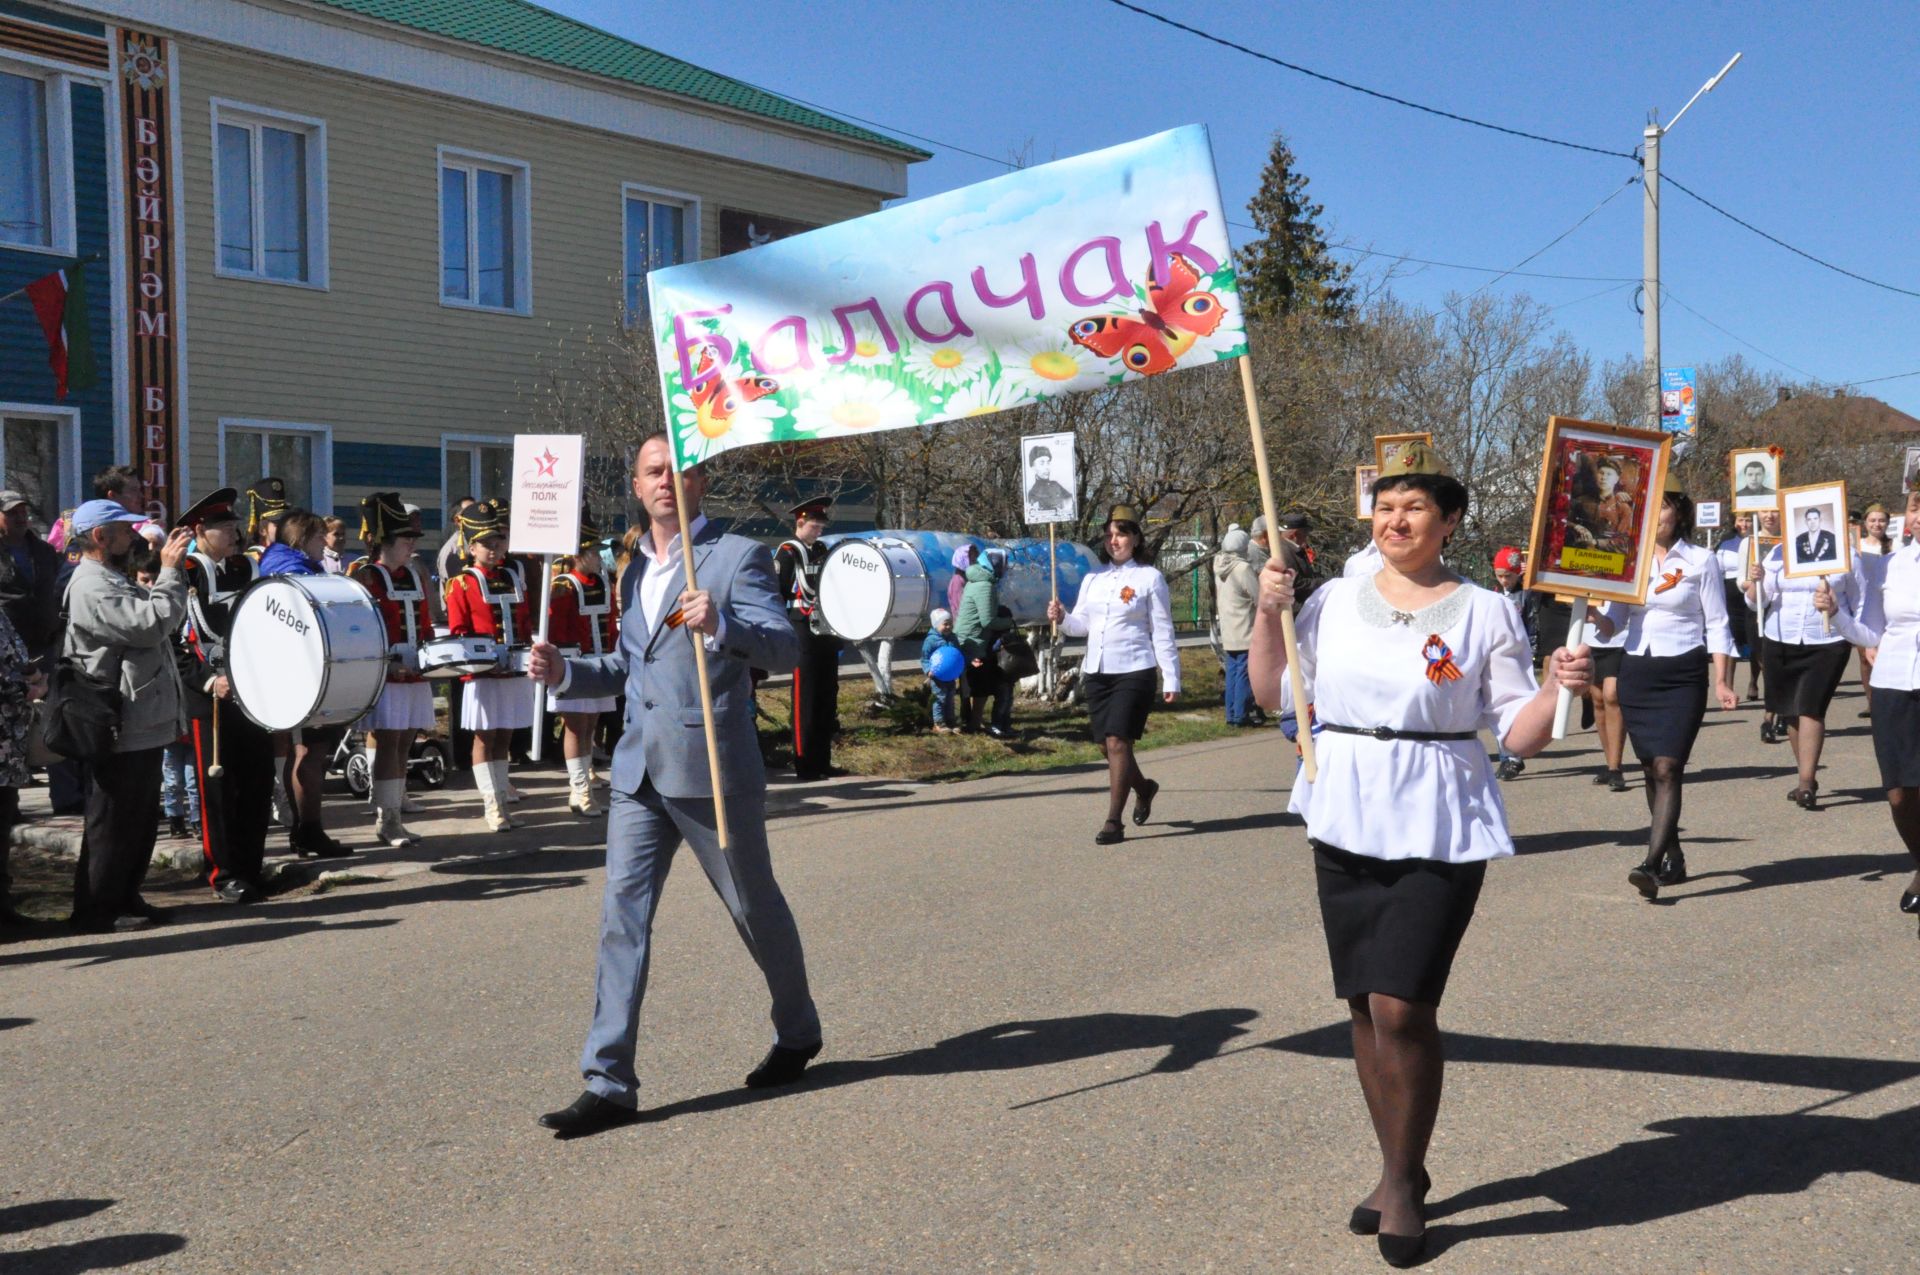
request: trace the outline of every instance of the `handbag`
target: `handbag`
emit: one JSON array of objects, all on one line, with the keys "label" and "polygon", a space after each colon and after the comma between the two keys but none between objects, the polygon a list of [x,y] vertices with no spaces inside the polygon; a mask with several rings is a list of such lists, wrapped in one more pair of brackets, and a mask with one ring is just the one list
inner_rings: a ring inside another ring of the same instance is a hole
[{"label": "handbag", "polygon": [[90,760],[111,754],[118,737],[123,698],[118,686],[91,674],[71,658],[63,657],[52,668],[44,701],[41,741],[53,752],[74,760]]},{"label": "handbag", "polygon": [[1037,656],[1027,638],[1022,634],[1015,632],[1004,636],[998,645],[996,661],[1003,675],[1015,681],[1036,675],[1039,669]]}]

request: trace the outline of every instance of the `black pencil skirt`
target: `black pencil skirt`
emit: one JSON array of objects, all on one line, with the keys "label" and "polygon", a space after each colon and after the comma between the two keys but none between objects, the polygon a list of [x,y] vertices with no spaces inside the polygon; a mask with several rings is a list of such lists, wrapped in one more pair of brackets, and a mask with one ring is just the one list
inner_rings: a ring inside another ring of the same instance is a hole
[{"label": "black pencil skirt", "polygon": [[1618,647],[1591,647],[1592,666],[1591,679],[1594,685],[1603,687],[1606,680],[1618,679],[1621,662],[1625,655],[1624,648]]},{"label": "black pencil skirt", "polygon": [[1709,658],[1704,646],[1673,657],[1628,654],[1622,659],[1618,679],[1618,695],[1627,732],[1636,757],[1643,761],[1658,757],[1672,757],[1684,764],[1688,760],[1706,711]]},{"label": "black pencil skirt", "polygon": [[1384,860],[1351,853],[1313,840],[1318,895],[1336,995],[1344,1000],[1375,993],[1437,1006],[1442,1001],[1456,953],[1473,916],[1485,876],[1485,861],[1456,864],[1427,859]]},{"label": "black pencil skirt", "polygon": [[1884,788],[1920,788],[1920,691],[1911,691],[1874,688],[1870,692],[1874,746]]},{"label": "black pencil skirt", "polygon": [[1084,693],[1090,716],[1091,733],[1096,743],[1113,736],[1136,741],[1142,737],[1157,693],[1157,669],[1150,668],[1124,673],[1097,673],[1086,675]]},{"label": "black pencil skirt", "polygon": [[1763,638],[1762,662],[1766,708],[1768,712],[1795,717],[1805,716],[1823,720],[1846,670],[1854,648],[1847,642],[1805,644],[1789,643]]}]

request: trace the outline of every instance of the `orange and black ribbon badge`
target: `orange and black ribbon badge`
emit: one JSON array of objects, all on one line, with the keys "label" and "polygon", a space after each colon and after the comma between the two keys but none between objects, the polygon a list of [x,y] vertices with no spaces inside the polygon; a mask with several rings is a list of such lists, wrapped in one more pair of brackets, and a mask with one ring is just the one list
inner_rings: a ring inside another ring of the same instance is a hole
[{"label": "orange and black ribbon badge", "polygon": [[1680,568],[1665,573],[1661,578],[1662,582],[1652,590],[1657,594],[1664,593],[1676,587],[1684,577],[1684,572]]},{"label": "orange and black ribbon badge", "polygon": [[1431,682],[1437,685],[1444,682],[1460,680],[1463,674],[1452,658],[1453,654],[1450,648],[1438,634],[1429,636],[1422,649],[1422,653],[1428,664],[1426,675]]},{"label": "orange and black ribbon badge", "polygon": [[1134,589],[1130,586],[1124,586],[1118,595],[1123,603],[1130,603],[1137,596]]}]

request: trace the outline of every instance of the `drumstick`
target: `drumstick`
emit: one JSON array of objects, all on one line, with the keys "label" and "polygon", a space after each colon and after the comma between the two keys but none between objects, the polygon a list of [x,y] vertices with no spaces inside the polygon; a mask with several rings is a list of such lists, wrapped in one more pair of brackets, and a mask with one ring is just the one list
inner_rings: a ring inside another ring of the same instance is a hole
[{"label": "drumstick", "polygon": [[207,770],[208,778],[217,778],[223,774],[224,768],[220,758],[220,698],[216,693],[212,702],[212,761]]}]

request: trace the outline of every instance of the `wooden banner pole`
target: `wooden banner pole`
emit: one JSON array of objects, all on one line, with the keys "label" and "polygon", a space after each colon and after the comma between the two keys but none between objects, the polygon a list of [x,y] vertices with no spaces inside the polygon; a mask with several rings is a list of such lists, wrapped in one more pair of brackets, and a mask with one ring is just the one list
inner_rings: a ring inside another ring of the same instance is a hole
[{"label": "wooden banner pole", "polygon": [[[1049,558],[1051,597],[1053,603],[1058,604],[1059,600],[1057,569],[1057,524],[1049,522],[1048,526],[1049,532]],[[1058,624],[1050,621],[1050,636],[1053,641],[1058,641]]]},{"label": "wooden banner pole", "polygon": [[[544,646],[549,640],[549,617],[554,554],[543,554],[541,561],[541,585],[539,593],[539,609],[535,641]],[[546,730],[547,688],[542,684],[536,688],[536,710],[529,756],[534,763],[542,762]]]},{"label": "wooden banner pole", "polygon": [[[1304,777],[1310,782],[1317,780],[1317,759],[1311,731],[1311,713],[1298,648],[1292,611],[1282,611],[1280,616],[1287,669],[1297,723],[1297,740],[1301,753]],[[1263,430],[1258,408],[1250,356],[1243,354],[1238,359],[1241,384],[1251,433],[1252,447],[1270,544],[1279,537],[1279,527]]]},{"label": "wooden banner pole", "polygon": [[[689,636],[693,644],[703,717],[703,724],[713,796],[718,848],[727,849],[729,839],[711,689],[708,678],[707,657],[704,635],[690,631]],[[676,467],[672,472],[687,590],[698,591],[690,523],[681,471]]]}]

